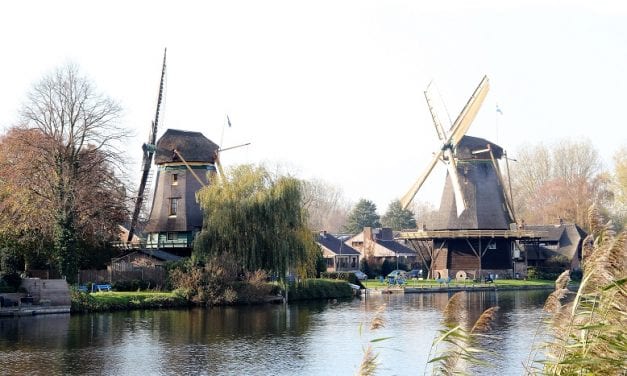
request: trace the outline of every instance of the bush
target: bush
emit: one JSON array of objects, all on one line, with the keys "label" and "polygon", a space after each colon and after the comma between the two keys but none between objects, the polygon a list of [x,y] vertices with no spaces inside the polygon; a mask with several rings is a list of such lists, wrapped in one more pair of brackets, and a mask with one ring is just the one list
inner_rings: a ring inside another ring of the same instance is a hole
[{"label": "bush", "polygon": [[348,298],[353,296],[353,292],[351,287],[343,281],[324,279],[307,279],[302,282],[290,285],[289,290],[288,298],[290,301],[297,300],[322,299],[337,298]]},{"label": "bush", "polygon": [[342,271],[344,272],[327,272],[321,273],[321,278],[326,279],[328,279],[343,280],[356,285],[360,286],[361,288],[365,288],[355,275],[354,273],[350,272],[346,272]]},{"label": "bush", "polygon": [[532,280],[556,280],[559,276],[565,269],[556,267],[528,267],[527,272],[527,279]]},{"label": "bush", "polygon": [[191,260],[179,265],[168,272],[168,277],[172,286],[176,292],[188,300],[196,304],[212,306],[212,305],[231,304],[235,302],[237,298],[237,292],[231,287],[231,283],[235,281],[234,274],[226,269],[219,260],[209,260],[205,266],[192,265]]}]

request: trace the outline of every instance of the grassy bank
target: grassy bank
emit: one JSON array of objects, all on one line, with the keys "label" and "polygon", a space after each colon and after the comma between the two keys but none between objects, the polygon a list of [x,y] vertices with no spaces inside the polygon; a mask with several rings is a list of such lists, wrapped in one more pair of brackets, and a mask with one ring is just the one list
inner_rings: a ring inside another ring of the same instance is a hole
[{"label": "grassy bank", "polygon": [[95,312],[140,309],[148,309],[167,308],[186,307],[190,305],[187,300],[173,293],[167,292],[110,292],[86,293],[73,291],[71,298],[71,312]]},{"label": "grassy bank", "polygon": [[[108,292],[84,293],[73,290],[71,311],[75,313],[82,312],[97,312],[140,309],[152,309],[186,307],[196,304],[173,292]],[[290,285],[289,290],[289,301],[317,299],[348,298],[353,296],[353,292],[346,282],[341,280],[321,279],[309,279]],[[230,304],[244,304],[259,303],[265,301],[265,296],[255,300],[240,291],[241,297]],[[270,285],[273,291],[277,286]]]},{"label": "grassy bank", "polygon": [[[451,286],[458,287],[487,286],[508,287],[545,287],[550,288],[555,286],[555,281],[543,280],[526,280],[504,279],[499,279],[489,284],[470,281],[462,281],[460,282],[453,280],[447,285]],[[445,287],[447,284],[440,283],[433,279],[424,280],[410,279],[402,286],[409,287],[421,287],[425,288],[432,287]],[[391,286],[386,283],[377,279],[366,280],[361,283],[368,288],[386,288]]]}]

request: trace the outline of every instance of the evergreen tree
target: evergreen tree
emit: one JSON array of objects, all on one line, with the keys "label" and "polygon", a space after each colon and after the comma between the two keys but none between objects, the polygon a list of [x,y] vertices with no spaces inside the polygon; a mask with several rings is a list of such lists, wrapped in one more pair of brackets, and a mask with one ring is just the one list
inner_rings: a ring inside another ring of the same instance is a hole
[{"label": "evergreen tree", "polygon": [[414,213],[408,209],[403,209],[399,199],[391,202],[386,213],[382,218],[382,223],[384,227],[388,227],[394,230],[413,229],[417,227],[416,221],[414,217]]},{"label": "evergreen tree", "polygon": [[380,221],[380,217],[376,212],[377,209],[375,204],[371,201],[365,199],[361,199],[349,214],[344,230],[345,231],[351,233],[358,233],[362,231],[364,227],[381,227]]}]

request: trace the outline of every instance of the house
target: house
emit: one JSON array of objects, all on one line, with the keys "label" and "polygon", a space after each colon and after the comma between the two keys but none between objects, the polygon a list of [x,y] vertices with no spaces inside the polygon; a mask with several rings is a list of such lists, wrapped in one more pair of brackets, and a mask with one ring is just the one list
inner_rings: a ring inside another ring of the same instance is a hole
[{"label": "house", "polygon": [[112,259],[111,264],[111,269],[114,271],[132,271],[138,268],[159,268],[164,266],[164,264],[170,261],[177,261],[181,259],[181,257],[162,250],[140,249],[118,258]]},{"label": "house", "polygon": [[564,223],[561,219],[559,224],[551,225],[526,225],[525,229],[536,231],[543,234],[536,242],[523,243],[528,266],[540,266],[546,261],[552,257],[559,255],[566,257],[569,261],[571,270],[580,269],[581,265],[582,245],[587,233],[577,225],[573,223]]},{"label": "house", "polygon": [[321,247],[326,264],[326,268],[327,272],[340,271],[358,270],[360,265],[360,259],[361,255],[359,251],[344,243],[341,239],[330,234],[325,231],[321,231],[316,237],[317,244]]},{"label": "house", "polygon": [[417,260],[417,252],[394,240],[394,234],[391,228],[377,228],[365,227],[362,232],[348,239],[345,243],[360,252],[361,256],[369,259],[373,258],[380,262],[385,260],[394,261],[398,260],[405,264],[414,264]]}]

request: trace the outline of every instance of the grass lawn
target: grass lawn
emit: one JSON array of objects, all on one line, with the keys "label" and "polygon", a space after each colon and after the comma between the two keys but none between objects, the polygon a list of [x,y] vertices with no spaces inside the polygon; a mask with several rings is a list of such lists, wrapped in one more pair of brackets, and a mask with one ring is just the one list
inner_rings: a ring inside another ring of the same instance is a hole
[{"label": "grass lawn", "polygon": [[153,292],[149,291],[135,292],[122,292],[112,291],[110,292],[96,292],[90,294],[93,298],[99,302],[107,304],[122,304],[126,303],[130,301],[143,301],[149,298],[173,298],[177,296],[171,292]]},{"label": "grass lawn", "polygon": [[189,305],[187,300],[170,292],[153,292],[145,291],[143,292],[101,292],[91,293],[73,292],[71,298],[72,312],[92,312],[122,310],[185,307]]},{"label": "grass lawn", "polygon": [[[535,286],[555,286],[555,281],[541,280],[526,280],[504,279],[497,279],[494,283],[494,285],[502,287],[512,287]],[[404,285],[406,287],[442,287],[446,284],[441,284],[433,279],[422,280],[414,279],[408,279]],[[377,279],[370,279],[361,283],[368,288],[385,288],[390,286],[385,282],[381,282]],[[469,286],[467,287],[476,286],[492,286],[493,284],[480,283],[474,282],[470,280],[459,282],[452,280],[449,286]]]}]

